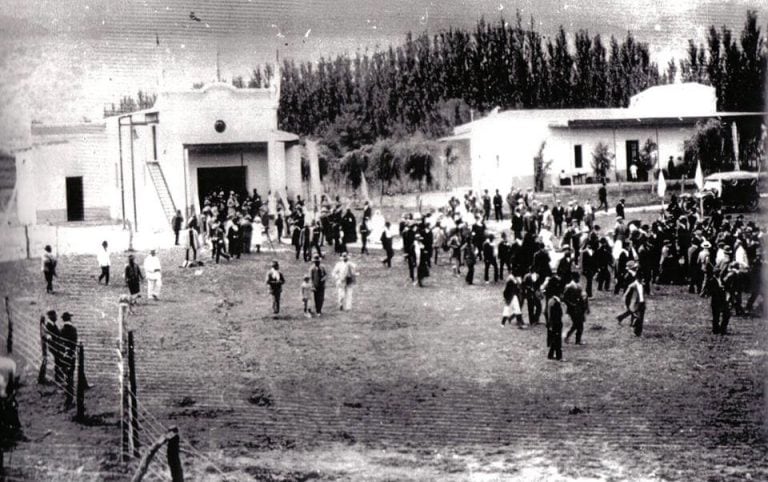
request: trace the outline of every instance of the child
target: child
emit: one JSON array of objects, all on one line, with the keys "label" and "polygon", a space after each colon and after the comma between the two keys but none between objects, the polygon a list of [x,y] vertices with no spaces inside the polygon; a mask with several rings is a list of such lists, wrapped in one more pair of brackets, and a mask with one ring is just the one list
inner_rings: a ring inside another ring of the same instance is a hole
[{"label": "child", "polygon": [[303,281],[300,288],[304,311],[304,317],[311,318],[312,314],[308,304],[309,300],[312,295],[313,288],[310,281],[310,277],[308,274],[303,276]]}]

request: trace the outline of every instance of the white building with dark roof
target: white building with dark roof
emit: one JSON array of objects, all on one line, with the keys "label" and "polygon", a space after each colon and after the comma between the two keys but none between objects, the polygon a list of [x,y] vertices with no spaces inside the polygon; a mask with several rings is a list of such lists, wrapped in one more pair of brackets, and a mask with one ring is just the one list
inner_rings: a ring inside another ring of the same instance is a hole
[{"label": "white building with dark roof", "polygon": [[534,177],[534,158],[543,144],[543,158],[545,162],[551,161],[548,175],[556,181],[561,175],[575,182],[583,182],[593,175],[592,154],[599,142],[607,145],[614,157],[611,172],[607,173],[611,180],[629,180],[630,166],[638,160],[643,145],[649,140],[657,145],[656,157],[664,168],[670,156],[676,160],[684,155],[684,143],[693,135],[697,122],[714,118],[726,122],[748,119],[761,119],[764,113],[718,112],[716,106],[717,100],[714,87],[693,83],[684,83],[652,87],[633,96],[627,108],[509,110],[493,113],[472,122],[455,127],[453,135],[440,140],[460,152],[465,153],[471,165],[471,183],[467,183],[474,189],[499,189],[506,193],[511,187],[532,188]]},{"label": "white building with dark roof", "polygon": [[278,90],[274,88],[260,89],[237,89],[225,83],[215,83],[198,90],[161,93],[152,108],[107,118],[105,122],[63,126],[32,125],[29,146],[16,150],[17,206],[19,221],[24,224],[53,223],[80,221],[126,221],[138,232],[168,230],[170,216],[178,209],[185,213],[199,212],[203,196],[214,190],[250,192],[255,188],[264,196],[269,190],[279,196],[301,194],[301,172],[298,136],[277,129]]}]

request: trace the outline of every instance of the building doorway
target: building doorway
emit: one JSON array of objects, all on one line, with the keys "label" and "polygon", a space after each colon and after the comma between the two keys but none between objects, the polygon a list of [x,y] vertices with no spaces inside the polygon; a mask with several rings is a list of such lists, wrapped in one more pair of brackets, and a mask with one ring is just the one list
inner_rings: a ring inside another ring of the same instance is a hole
[{"label": "building doorway", "polygon": [[[638,181],[640,177],[639,160],[639,140],[626,140],[626,178],[631,181]],[[631,169],[634,164],[635,168]],[[633,170],[635,175],[633,177]]]},{"label": "building doorway", "polygon": [[246,182],[247,166],[233,166],[231,167],[201,168],[197,168],[197,183],[200,206],[203,205],[205,196],[213,192],[217,192],[224,191],[226,197],[231,190],[240,195],[246,193]]},{"label": "building doorway", "polygon": [[84,221],[84,216],[83,182],[83,177],[66,177],[66,194],[67,216],[67,221]]}]

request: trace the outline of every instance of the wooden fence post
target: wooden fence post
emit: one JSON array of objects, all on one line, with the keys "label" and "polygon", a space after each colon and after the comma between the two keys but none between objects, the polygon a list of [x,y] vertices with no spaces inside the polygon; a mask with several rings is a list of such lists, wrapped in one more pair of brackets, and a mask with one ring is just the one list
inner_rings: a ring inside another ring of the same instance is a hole
[{"label": "wooden fence post", "polygon": [[7,295],[4,300],[5,304],[5,309],[7,317],[7,321],[8,325],[7,330],[7,344],[6,348],[8,354],[11,354],[13,349],[13,325],[10,310],[9,299]]},{"label": "wooden fence post", "polygon": [[124,339],[123,335],[125,315],[129,307],[125,294],[120,297],[118,308],[118,367],[120,383],[120,427],[121,445],[120,458],[121,462],[125,463],[126,459],[128,440],[127,425],[125,422],[125,414],[127,403],[127,394],[125,390],[124,361],[124,352],[123,345]]},{"label": "wooden fence post", "polygon": [[180,459],[180,439],[177,426],[170,429],[174,434],[173,437],[169,440],[167,450],[167,459],[171,474],[172,482],[183,482],[184,479],[183,474],[183,470]]},{"label": "wooden fence post", "polygon": [[76,402],[77,406],[76,415],[76,420],[81,423],[85,418],[85,407],[84,402],[86,385],[87,385],[84,368],[84,348],[81,342],[78,348],[77,373],[77,393]]},{"label": "wooden fence post", "polygon": [[129,439],[132,450],[132,454],[135,458],[140,456],[139,426],[137,400],[136,374],[135,369],[134,346],[133,330],[128,330],[128,355],[130,391],[129,395],[130,409],[130,420],[131,422]]},{"label": "wooden fence post", "polygon": [[41,317],[39,325],[39,330],[41,349],[41,362],[39,370],[38,379],[38,384],[45,384],[47,377],[47,343],[46,339],[45,318]]}]

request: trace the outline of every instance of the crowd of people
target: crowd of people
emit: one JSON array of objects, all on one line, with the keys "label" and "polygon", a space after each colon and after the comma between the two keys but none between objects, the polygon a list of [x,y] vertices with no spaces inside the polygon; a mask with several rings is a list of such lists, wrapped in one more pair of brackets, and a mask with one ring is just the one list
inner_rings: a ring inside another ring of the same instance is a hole
[{"label": "crowd of people", "polygon": [[[183,226],[186,230],[187,265],[195,266],[200,248],[207,247],[214,262],[260,251],[265,238],[272,247],[287,242],[297,262],[311,263],[299,289],[305,317],[322,314],[327,276],[323,262],[331,251],[339,257],[331,273],[337,289],[339,310],[352,308],[352,294],[358,275],[356,265],[349,260],[353,244],[360,247],[360,255],[366,255],[371,238],[381,245],[384,255],[381,262],[385,268],[393,267],[394,240],[399,237],[410,283],[423,288],[434,266],[440,262],[441,254],[450,262],[452,274],[470,285],[475,283],[477,265],[481,263],[484,284],[503,283],[501,324],[525,328],[538,325],[543,315],[548,331],[549,357],[562,358],[561,340],[581,344],[590,300],[599,292],[623,294],[625,310],[617,317],[619,323],[629,317],[636,336],[643,334],[645,306],[653,285],[676,284],[688,286],[688,293],[711,298],[713,334],[726,334],[730,317],[751,314],[761,294],[761,270],[764,263],[765,231],[741,216],[724,215],[720,209],[704,217],[695,202],[674,197],[653,222],[627,221],[623,198],[614,207],[616,220],[599,226],[592,203],[556,199],[552,207],[538,200],[532,191],[511,190],[504,199],[497,189],[495,193],[467,191],[461,200],[454,195],[443,208],[426,214],[404,213],[396,228],[366,201],[359,222],[351,206],[324,194],[310,213],[300,196],[284,200],[269,193],[264,202],[255,189],[249,197],[221,191],[206,196],[201,214],[184,220],[179,212],[171,221],[176,242]],[[162,280],[160,262],[154,250],[143,261],[143,271],[131,254],[123,274],[133,303],[140,297],[140,285],[146,278],[148,299],[159,299]],[[278,313],[285,279],[276,260],[266,276],[274,314]],[[97,257],[101,271],[98,281],[110,282],[108,245],[105,240]],[[47,248],[42,267],[48,286],[55,273],[56,260]],[[597,191],[600,208],[608,208],[604,185]],[[572,328],[562,337],[563,314],[570,316]]]}]

